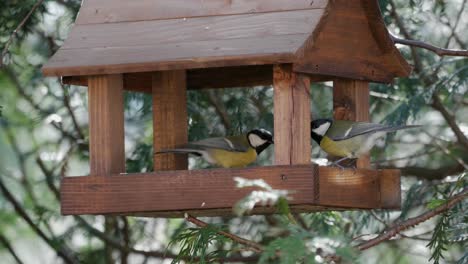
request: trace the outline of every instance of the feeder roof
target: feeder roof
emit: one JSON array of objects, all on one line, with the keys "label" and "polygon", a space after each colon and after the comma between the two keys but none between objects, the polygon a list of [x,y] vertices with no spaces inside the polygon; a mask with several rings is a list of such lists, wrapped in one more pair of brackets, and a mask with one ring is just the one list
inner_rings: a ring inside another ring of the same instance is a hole
[{"label": "feeder roof", "polygon": [[71,76],[156,71],[166,70],[287,63],[293,63],[295,70],[301,72],[380,81],[389,81],[398,76],[407,76],[410,69],[394,46],[383,23],[376,0],[338,0],[334,1],[320,0],[296,0],[292,1],[272,0],[84,0],[75,24],[64,44],[43,68],[44,75]]}]

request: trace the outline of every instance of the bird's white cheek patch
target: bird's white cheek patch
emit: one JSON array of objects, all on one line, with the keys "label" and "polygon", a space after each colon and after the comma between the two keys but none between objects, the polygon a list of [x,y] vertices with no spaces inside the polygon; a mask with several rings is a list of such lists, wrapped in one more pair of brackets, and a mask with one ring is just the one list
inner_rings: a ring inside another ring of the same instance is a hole
[{"label": "bird's white cheek patch", "polygon": [[330,123],[325,123],[321,125],[317,128],[312,130],[314,131],[313,132],[317,134],[322,136],[325,135],[325,134],[329,128],[330,127]]},{"label": "bird's white cheek patch", "polygon": [[266,144],[266,140],[265,140],[261,138],[255,134],[250,134],[249,136],[249,140],[250,144],[254,147],[257,147],[263,145],[265,142]]}]

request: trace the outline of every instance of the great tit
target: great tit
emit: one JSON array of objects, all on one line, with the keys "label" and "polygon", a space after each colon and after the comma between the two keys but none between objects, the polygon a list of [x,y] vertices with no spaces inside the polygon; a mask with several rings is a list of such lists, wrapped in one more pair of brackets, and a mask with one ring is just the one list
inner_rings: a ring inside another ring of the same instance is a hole
[{"label": "great tit", "polygon": [[188,144],[177,147],[173,149],[169,149],[156,152],[156,154],[165,153],[187,153],[202,157],[204,160],[213,165],[229,168],[244,167],[254,162],[259,154],[266,149],[269,145],[273,144],[273,139],[272,135],[269,131],[262,129],[254,129],[243,135],[223,137],[210,138],[188,143]]},{"label": "great tit", "polygon": [[372,123],[324,119],[316,119],[311,122],[311,136],[313,140],[317,142],[324,151],[329,154],[337,157],[341,157],[341,159],[335,162],[336,165],[343,160],[357,158],[363,154],[367,153],[376,143],[378,139],[382,137],[387,133],[403,129],[418,127],[417,125],[409,125],[391,126]]}]

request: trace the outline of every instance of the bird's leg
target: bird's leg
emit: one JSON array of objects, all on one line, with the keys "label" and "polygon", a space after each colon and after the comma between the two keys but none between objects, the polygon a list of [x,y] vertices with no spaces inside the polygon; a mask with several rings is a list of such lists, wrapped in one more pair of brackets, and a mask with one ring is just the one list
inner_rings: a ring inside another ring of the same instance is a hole
[{"label": "bird's leg", "polygon": [[350,158],[347,157],[344,157],[336,161],[332,162],[332,166],[335,166],[343,170],[344,170],[344,167],[339,164],[341,162]]}]

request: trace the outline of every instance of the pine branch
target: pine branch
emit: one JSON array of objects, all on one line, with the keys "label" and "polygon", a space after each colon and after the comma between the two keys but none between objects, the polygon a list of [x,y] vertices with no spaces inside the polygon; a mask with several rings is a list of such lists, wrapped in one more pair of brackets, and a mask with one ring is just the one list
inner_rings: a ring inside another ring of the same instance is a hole
[{"label": "pine branch", "polygon": [[391,37],[394,42],[395,43],[405,45],[412,46],[425,49],[431,51],[439,56],[457,56],[468,57],[468,50],[448,49],[443,48],[439,47],[420,41],[400,38],[394,35],[390,34]]},{"label": "pine branch", "polygon": [[0,60],[0,68],[4,67],[3,66],[3,61],[5,56],[7,55],[9,48],[17,34],[35,11],[44,1],[45,0],[38,0],[32,8],[28,13],[18,25],[9,37],[1,53]]},{"label": "pine branch", "polygon": [[434,209],[415,217],[407,219],[407,220],[400,223],[396,224],[388,229],[386,231],[375,238],[359,244],[356,248],[362,251],[370,248],[390,239],[399,233],[409,228],[417,225],[435,216],[445,212],[450,209],[463,200],[468,197],[468,189],[466,189],[449,199],[446,203]]},{"label": "pine branch", "polygon": [[[230,233],[222,231],[218,231],[218,235],[219,234],[228,238],[240,244],[246,245],[247,246],[255,252],[259,253],[263,251],[263,246],[255,242],[242,238]],[[207,223],[202,221],[192,216],[188,215],[186,215],[185,219],[199,227],[205,227],[209,224]]]}]

